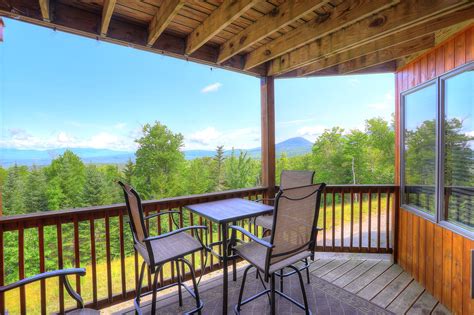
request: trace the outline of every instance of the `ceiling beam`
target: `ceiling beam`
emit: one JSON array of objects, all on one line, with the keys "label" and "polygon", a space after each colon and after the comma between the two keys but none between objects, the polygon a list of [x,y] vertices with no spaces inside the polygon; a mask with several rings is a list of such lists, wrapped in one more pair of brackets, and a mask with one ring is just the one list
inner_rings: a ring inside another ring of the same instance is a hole
[{"label": "ceiling beam", "polygon": [[404,1],[393,7],[385,10],[375,15],[353,24],[342,30],[333,33],[318,40],[294,50],[271,61],[269,66],[268,75],[280,75],[311,63],[320,58],[325,57],[365,44],[383,37],[406,29],[414,25],[428,21],[447,14],[463,7],[473,5],[472,0],[419,0],[415,1]]},{"label": "ceiling beam", "polygon": [[40,10],[41,8],[41,13],[43,21],[49,22],[51,21],[50,6],[50,0],[39,0]]},{"label": "ceiling beam", "polygon": [[225,28],[256,4],[260,0],[224,0],[222,4],[216,9],[188,36],[185,54],[190,55],[196,51],[200,47],[209,41],[213,37]]},{"label": "ceiling beam", "polygon": [[271,60],[315,40],[356,22],[388,7],[400,1],[398,0],[349,0],[334,8],[333,12],[327,15],[321,15],[310,21],[292,30],[280,37],[256,49],[248,54],[246,58],[245,69],[249,69]]},{"label": "ceiling beam", "polygon": [[114,9],[116,2],[116,0],[104,0],[102,14],[102,18],[100,32],[100,36],[105,37],[107,34],[111,18],[113,14]]},{"label": "ceiling beam", "polygon": [[164,1],[158,11],[153,18],[150,24],[149,23],[147,45],[151,47],[156,41],[176,15],[178,12],[185,4],[183,0],[167,0],[169,1]]},{"label": "ceiling beam", "polygon": [[401,58],[431,48],[435,46],[435,34],[431,34],[420,38],[414,39],[405,43],[371,53],[340,64],[337,66],[339,74],[347,74],[355,72]]},{"label": "ceiling beam", "polygon": [[248,48],[257,42],[271,35],[280,29],[290,24],[311,12],[320,8],[331,0],[310,0],[306,1],[296,0],[288,0],[265,15],[233,37],[223,44],[221,46],[217,62],[221,63]]},{"label": "ceiling beam", "polygon": [[310,64],[295,70],[290,75],[298,77],[306,76],[322,70],[364,55],[375,52],[381,49],[387,48],[431,33],[466,21],[472,20],[474,16],[474,5],[434,19],[411,27],[407,29],[381,38],[361,46],[356,47],[327,57],[323,57]]}]

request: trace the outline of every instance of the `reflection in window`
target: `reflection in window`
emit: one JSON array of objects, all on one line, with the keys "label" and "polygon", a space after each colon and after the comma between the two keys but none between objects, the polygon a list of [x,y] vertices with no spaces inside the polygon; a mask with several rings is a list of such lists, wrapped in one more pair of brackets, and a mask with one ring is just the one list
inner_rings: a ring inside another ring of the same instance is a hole
[{"label": "reflection in window", "polygon": [[437,103],[437,89],[436,84],[431,84],[424,87],[404,96],[404,172],[403,176],[404,182],[404,189],[402,193],[402,200],[403,204],[431,214],[435,214],[436,184],[436,125]]},{"label": "reflection in window", "polygon": [[445,114],[444,125],[444,207],[446,220],[464,227],[474,231],[474,134],[474,72],[472,69],[449,78],[444,81],[444,110]]}]

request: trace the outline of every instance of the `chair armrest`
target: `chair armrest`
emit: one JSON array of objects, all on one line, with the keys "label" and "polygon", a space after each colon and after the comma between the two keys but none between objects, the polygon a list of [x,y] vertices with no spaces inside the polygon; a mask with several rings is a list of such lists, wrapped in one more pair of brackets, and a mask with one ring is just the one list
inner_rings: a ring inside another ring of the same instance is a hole
[{"label": "chair armrest", "polygon": [[158,212],[145,217],[144,219],[146,220],[150,220],[149,219],[163,215],[170,214],[174,214],[174,213],[178,214],[181,212],[177,211],[166,211],[162,212]]},{"label": "chair armrest", "polygon": [[148,237],[143,240],[145,242],[149,242],[155,240],[162,239],[176,234],[189,230],[200,229],[207,230],[207,226],[187,226],[189,227],[185,227],[175,230],[171,231],[167,233],[156,236],[154,236]]},{"label": "chair armrest", "polygon": [[4,286],[0,286],[0,293],[8,291],[34,282],[46,279],[53,277],[65,277],[69,275],[77,275],[84,276],[87,271],[83,268],[71,268],[69,269],[65,269],[45,272],[32,276]]},{"label": "chair armrest", "polygon": [[325,228],[316,227],[316,230],[319,231],[323,231],[324,229]]},{"label": "chair armrest", "polygon": [[268,242],[264,240],[259,238],[243,228],[239,226],[231,225],[233,226],[230,226],[231,229],[236,230],[242,233],[248,237],[252,240],[261,245],[268,248],[273,248],[274,246]]},{"label": "chair armrest", "polygon": [[275,198],[263,198],[255,200],[257,202],[271,201],[275,201]]}]

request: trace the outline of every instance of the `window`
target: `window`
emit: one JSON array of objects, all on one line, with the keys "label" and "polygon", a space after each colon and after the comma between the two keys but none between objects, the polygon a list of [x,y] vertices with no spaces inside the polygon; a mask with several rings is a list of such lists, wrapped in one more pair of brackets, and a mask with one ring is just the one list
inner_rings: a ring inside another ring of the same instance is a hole
[{"label": "window", "polygon": [[440,77],[405,92],[401,94],[401,167],[401,202],[404,207],[460,233],[473,237],[474,227],[474,63],[471,63],[453,70]]},{"label": "window", "polygon": [[436,193],[437,129],[437,85],[435,80],[407,92],[402,95],[403,151],[402,186],[402,204],[407,207],[434,216],[436,208]]},{"label": "window", "polygon": [[443,147],[443,173],[442,197],[443,201],[442,218],[449,222],[474,232],[474,92],[474,64],[454,71],[442,77],[440,81],[442,109],[444,121],[442,127]]}]

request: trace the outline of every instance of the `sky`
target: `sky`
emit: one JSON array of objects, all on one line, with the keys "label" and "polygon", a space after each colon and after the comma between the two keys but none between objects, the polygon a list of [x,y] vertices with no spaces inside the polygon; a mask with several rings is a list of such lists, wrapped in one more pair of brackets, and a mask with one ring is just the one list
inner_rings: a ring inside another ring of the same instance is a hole
[{"label": "sky", "polygon": [[[172,130],[184,134],[185,149],[214,149],[218,145],[224,145],[227,149],[260,147],[260,91],[258,78],[152,53],[52,30],[10,19],[5,19],[4,42],[0,44],[0,147],[26,149],[76,148],[81,147],[133,151],[144,124],[160,121]],[[313,142],[327,127],[340,126],[348,130],[356,128],[363,129],[365,120],[376,116],[390,121],[394,108],[394,74],[380,74],[337,77],[309,78],[277,80],[275,84],[276,142],[301,135]]]}]

